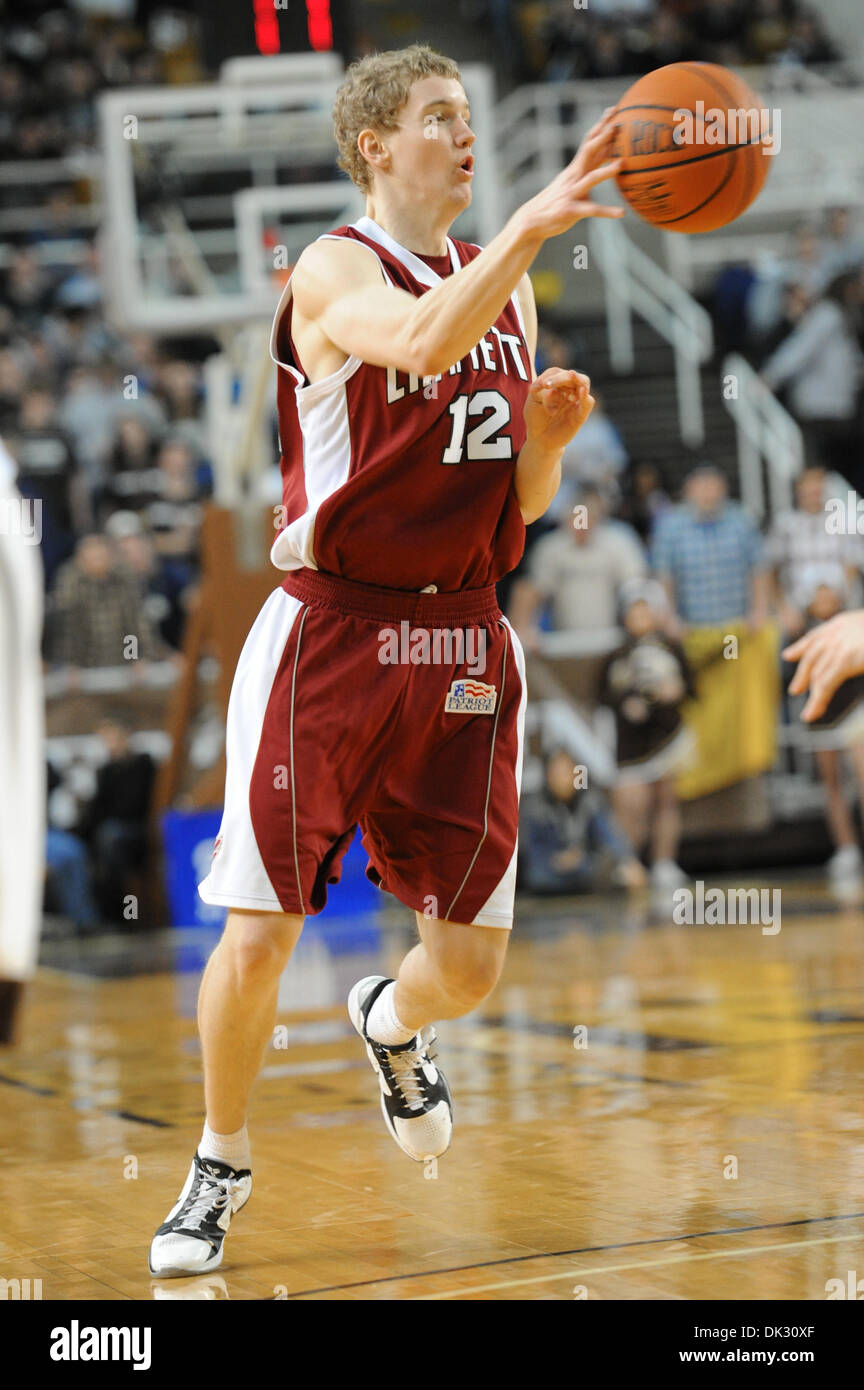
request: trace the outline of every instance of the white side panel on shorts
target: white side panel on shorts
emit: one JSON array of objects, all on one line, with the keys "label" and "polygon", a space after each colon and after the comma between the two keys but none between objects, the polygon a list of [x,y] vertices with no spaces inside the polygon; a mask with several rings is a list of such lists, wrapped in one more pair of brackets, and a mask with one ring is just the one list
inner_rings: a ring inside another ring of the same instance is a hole
[{"label": "white side panel on shorts", "polygon": [[303,606],[300,601],[280,588],[274,591],[265,602],[246,639],[233,680],[227,718],[226,743],[227,768],[224,811],[219,834],[221,841],[207,877],[200,883],[198,892],[205,903],[240,908],[281,911],[281,905],[261,858],[252,823],[249,803],[251,780],[273,682],[294,623]]},{"label": "white side panel on shorts", "polygon": [[[473,919],[472,924],[507,928],[512,925],[517,869],[518,845],[518,831],[511,860],[502,878]],[[524,653],[520,640],[505,616],[502,621],[509,629],[515,661],[522,687],[517,723],[517,757],[515,773],[518,799],[521,794],[521,787],[525,734],[525,717],[527,705],[527,685]]]}]

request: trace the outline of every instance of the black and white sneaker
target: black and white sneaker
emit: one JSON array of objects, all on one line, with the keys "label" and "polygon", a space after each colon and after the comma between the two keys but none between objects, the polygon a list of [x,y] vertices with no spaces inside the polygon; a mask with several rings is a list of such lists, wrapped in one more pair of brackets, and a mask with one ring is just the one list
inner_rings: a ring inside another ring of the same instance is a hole
[{"label": "black and white sneaker", "polygon": [[224,1239],[234,1213],[245,1205],[251,1195],[252,1179],[250,1169],[236,1170],[226,1164],[208,1158],[204,1159],[196,1152],[184,1187],[176,1204],[156,1233],[151,1244],[149,1258],[150,1274],[159,1277],[178,1277],[196,1275],[215,1269],[222,1261]]},{"label": "black and white sneaker", "polygon": [[387,1128],[399,1146],[409,1157],[419,1162],[442,1155],[450,1145],[452,1134],[452,1103],[448,1084],[442,1072],[435,1065],[430,1049],[436,1038],[434,1027],[425,1028],[406,1044],[387,1046],[370,1037],[366,1030],[366,1021],[372,1005],[384,987],[393,981],[384,977],[373,976],[362,979],[352,989],[348,998],[348,1012],[353,1025],[364,1041],[369,1059],[379,1079],[382,1111]]}]

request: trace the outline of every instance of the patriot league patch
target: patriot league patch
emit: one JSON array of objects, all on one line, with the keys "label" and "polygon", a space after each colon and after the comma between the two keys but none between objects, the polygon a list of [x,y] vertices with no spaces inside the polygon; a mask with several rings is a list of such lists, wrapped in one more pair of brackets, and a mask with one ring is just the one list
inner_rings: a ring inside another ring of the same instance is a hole
[{"label": "patriot league patch", "polygon": [[496,706],[497,692],[496,687],[471,679],[453,680],[445,702],[445,712],[493,714]]}]

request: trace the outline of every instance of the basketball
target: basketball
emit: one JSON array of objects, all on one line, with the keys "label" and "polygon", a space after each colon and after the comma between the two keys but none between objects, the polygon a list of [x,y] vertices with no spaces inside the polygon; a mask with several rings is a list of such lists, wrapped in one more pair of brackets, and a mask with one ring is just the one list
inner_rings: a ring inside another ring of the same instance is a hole
[{"label": "basketball", "polygon": [[733,222],[757,197],[765,181],[773,155],[771,119],[756,93],[731,71],[717,64],[690,62],[667,65],[642,76],[625,92],[616,108],[621,118],[615,153],[626,161],[616,181],[628,204],[643,220],[669,231],[691,233],[708,232]]}]

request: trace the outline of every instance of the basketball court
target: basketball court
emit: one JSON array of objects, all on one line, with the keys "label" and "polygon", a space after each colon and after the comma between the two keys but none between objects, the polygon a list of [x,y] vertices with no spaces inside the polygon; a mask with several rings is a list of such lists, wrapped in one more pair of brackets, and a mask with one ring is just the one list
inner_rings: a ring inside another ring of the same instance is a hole
[{"label": "basketball court", "polygon": [[234,1225],[224,1267],[199,1279],[154,1281],[146,1270],[146,1243],[184,1166],[200,1120],[201,1070],[194,1015],[199,971],[216,937],[198,929],[102,940],[96,950],[57,945],[29,993],[19,1050],[4,1055],[0,1072],[3,1269],[41,1283],[44,1299],[549,1300],[818,1300],[860,1265],[864,1226],[864,1122],[857,1101],[864,1050],[864,985],[859,906],[837,906],[815,882],[781,879],[783,914],[780,933],[764,935],[759,926],[673,926],[644,903],[591,899],[526,902],[519,916],[503,980],[490,1001],[466,1020],[440,1025],[439,1054],[454,1094],[455,1142],[438,1164],[415,1165],[397,1150],[383,1128],[362,1048],[345,1014],[344,995],[358,976],[392,966],[411,942],[413,926],[399,908],[358,923],[309,924],[282,984],[276,1033],[254,1094],[250,1118],[256,1174],[254,1197]]}]

